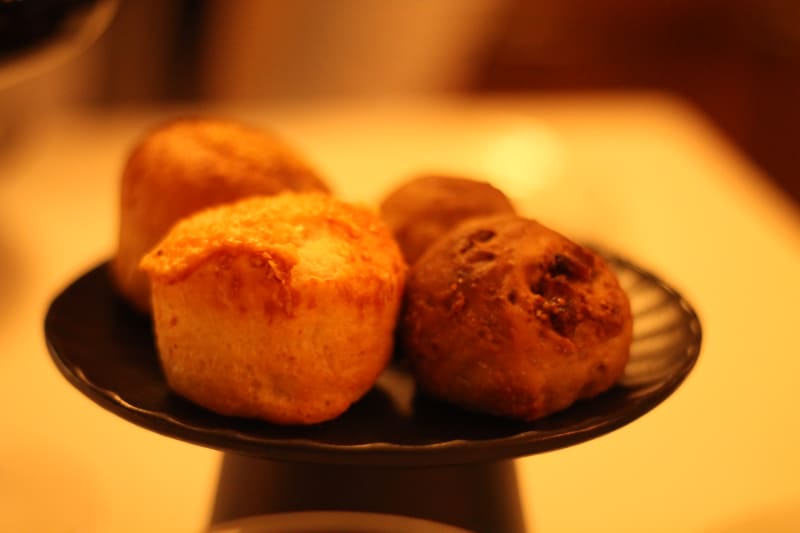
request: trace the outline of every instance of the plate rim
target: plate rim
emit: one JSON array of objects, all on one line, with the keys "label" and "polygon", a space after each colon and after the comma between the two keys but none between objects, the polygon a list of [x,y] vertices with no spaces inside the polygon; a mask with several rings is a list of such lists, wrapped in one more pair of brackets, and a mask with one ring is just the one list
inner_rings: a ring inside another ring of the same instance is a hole
[{"label": "plate rim", "polygon": [[679,291],[654,274],[615,253],[604,250],[600,254],[613,266],[618,265],[637,274],[666,293],[677,302],[690,325],[691,339],[682,345],[688,353],[671,373],[660,381],[654,391],[617,411],[613,417],[591,418],[569,429],[551,433],[532,427],[510,436],[480,440],[456,439],[424,444],[406,444],[383,441],[354,444],[339,444],[320,442],[307,437],[280,437],[272,438],[252,435],[234,428],[210,428],[182,420],[170,414],[134,405],[117,393],[89,379],[79,364],[63,359],[51,336],[53,310],[59,301],[80,282],[94,275],[108,275],[109,259],[84,271],[61,290],[50,302],[44,320],[45,339],[50,358],[70,384],[101,407],[142,428],[172,438],[225,452],[233,452],[268,459],[307,463],[312,462],[328,464],[398,466],[454,465],[485,461],[488,454],[495,460],[517,458],[575,445],[609,433],[635,421],[662,403],[685,381],[698,361],[703,336],[701,323],[697,311]]}]

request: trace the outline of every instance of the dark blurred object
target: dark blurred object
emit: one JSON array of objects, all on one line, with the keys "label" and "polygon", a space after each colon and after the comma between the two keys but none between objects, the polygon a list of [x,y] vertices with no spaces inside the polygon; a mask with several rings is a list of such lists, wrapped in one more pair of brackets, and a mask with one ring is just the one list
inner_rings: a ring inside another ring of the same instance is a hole
[{"label": "dark blurred object", "polygon": [[98,71],[95,86],[96,92],[90,96],[95,104],[111,105],[164,101],[192,100],[197,97],[200,76],[200,58],[208,0],[121,0],[116,17],[97,50]]},{"label": "dark blurred object", "polygon": [[51,67],[81,50],[93,42],[103,31],[112,17],[116,3],[112,0],[0,0],[0,88],[11,85]]},{"label": "dark blurred object", "polygon": [[439,0],[435,2],[399,0],[338,0],[332,3],[315,0],[260,0],[121,0],[119,12],[100,49],[97,89],[90,97],[99,104],[113,105],[160,101],[195,101],[244,100],[252,102],[270,102],[316,98],[359,98],[460,89],[476,49],[481,49],[508,0]]},{"label": "dark blurred object", "polygon": [[92,0],[13,0],[0,2],[0,55],[4,56],[22,51],[30,47],[34,46],[58,33],[67,20],[77,11],[84,11],[94,3]]},{"label": "dark blurred object", "polygon": [[514,0],[476,68],[475,88],[484,91],[635,89],[665,89],[683,96],[703,110],[796,200],[800,203],[800,174],[796,161],[797,141],[800,137],[800,107],[796,102],[800,89],[800,3],[796,0],[596,0]]}]

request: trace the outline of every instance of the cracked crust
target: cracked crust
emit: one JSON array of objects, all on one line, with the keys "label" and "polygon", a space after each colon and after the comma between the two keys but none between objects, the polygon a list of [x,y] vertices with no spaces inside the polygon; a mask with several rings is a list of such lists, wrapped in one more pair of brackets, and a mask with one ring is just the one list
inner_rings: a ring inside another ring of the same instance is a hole
[{"label": "cracked crust", "polygon": [[328,191],[327,187],[312,169],[278,138],[270,133],[231,121],[195,118],[172,121],[147,133],[131,152],[123,172],[120,199],[120,221],[117,253],[112,263],[112,272],[118,289],[139,310],[146,312],[150,309],[148,280],[138,269],[139,261],[166,233],[176,221],[200,209],[254,195],[272,195],[286,190],[303,191]]},{"label": "cracked crust", "polygon": [[611,387],[620,377],[628,360],[632,331],[632,320],[629,302],[610,268],[599,256],[536,222],[512,215],[502,215],[466,221],[433,245],[410,270],[402,326],[402,341],[420,386],[430,394],[473,410],[531,421],[567,407],[579,399],[593,397]]},{"label": "cracked crust", "polygon": [[371,388],[393,352],[393,334],[402,297],[406,268],[396,244],[378,215],[319,193],[285,193],[274,196],[253,198],[199,212],[181,222],[141,261],[152,285],[153,315],[159,353],[168,384],[174,391],[220,414],[260,418],[278,424],[311,424],[335,418]]}]

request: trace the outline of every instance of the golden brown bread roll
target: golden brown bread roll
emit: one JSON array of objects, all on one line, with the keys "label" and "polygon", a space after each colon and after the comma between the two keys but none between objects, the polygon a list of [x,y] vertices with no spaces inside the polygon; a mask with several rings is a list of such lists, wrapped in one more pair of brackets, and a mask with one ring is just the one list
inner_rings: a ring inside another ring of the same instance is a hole
[{"label": "golden brown bread roll", "polygon": [[128,158],[122,178],[118,250],[112,264],[113,277],[120,292],[140,310],[148,311],[150,306],[147,279],[137,268],[141,259],[166,233],[177,220],[200,209],[252,195],[270,195],[286,190],[306,191],[311,190],[326,191],[327,187],[310,167],[297,156],[279,139],[270,133],[231,121],[204,119],[184,119],[165,124],[148,133],[137,145]]},{"label": "golden brown bread roll", "polygon": [[499,215],[467,221],[432,245],[409,271],[401,336],[418,384],[427,393],[471,410],[531,421],[569,406],[578,399],[593,397],[611,387],[620,377],[628,360],[632,331],[632,320],[629,302],[610,268],[599,256],[538,223],[512,215]]},{"label": "golden brown bread roll", "polygon": [[153,316],[159,354],[169,387],[191,400],[221,414],[254,417],[281,424],[311,424],[336,417],[368,391],[392,355],[394,330],[402,296],[406,268],[396,244],[377,214],[344,203],[326,195],[285,193],[274,196],[253,198],[199,212],[178,223],[142,261],[152,286]]},{"label": "golden brown bread roll", "polygon": [[388,195],[381,204],[381,215],[388,224],[400,246],[408,265],[413,264],[432,242],[461,222],[470,218],[500,213],[514,213],[514,207],[503,193],[488,183],[464,178],[438,175],[423,175],[409,181]]}]

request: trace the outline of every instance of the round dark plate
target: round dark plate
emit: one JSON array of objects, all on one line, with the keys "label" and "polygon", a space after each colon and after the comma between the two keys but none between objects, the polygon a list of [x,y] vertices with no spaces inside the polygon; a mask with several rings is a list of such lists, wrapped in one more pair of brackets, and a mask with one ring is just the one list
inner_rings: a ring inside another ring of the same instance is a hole
[{"label": "round dark plate", "polygon": [[687,376],[698,358],[702,330],[696,314],[686,300],[657,277],[621,258],[607,255],[631,301],[634,317],[634,337],[630,362],[620,383],[597,398],[579,402],[570,408],[533,423],[523,423],[466,412],[415,393],[413,379],[398,365],[388,368],[372,390],[342,416],[330,422],[306,427],[283,427],[259,421],[218,415],[195,405],[170,391],[160,368],[149,318],[133,312],[116,294],[107,273],[107,264],[102,264],[76,280],[53,300],[45,319],[45,337],[54,362],[72,384],[99,405],[136,424],[162,434],[212,448],[269,459],[315,463],[394,466],[446,465],[513,458],[573,445],[609,432],[638,418],[667,398]]}]

